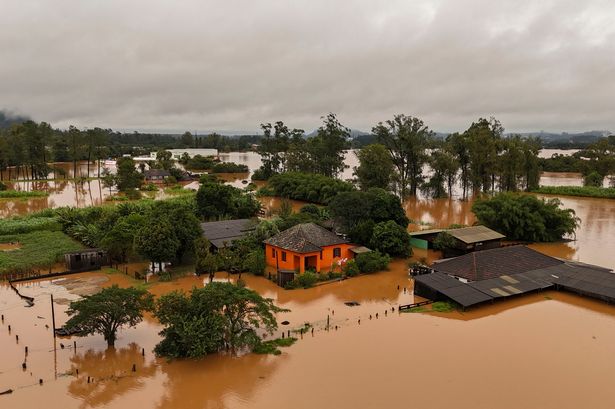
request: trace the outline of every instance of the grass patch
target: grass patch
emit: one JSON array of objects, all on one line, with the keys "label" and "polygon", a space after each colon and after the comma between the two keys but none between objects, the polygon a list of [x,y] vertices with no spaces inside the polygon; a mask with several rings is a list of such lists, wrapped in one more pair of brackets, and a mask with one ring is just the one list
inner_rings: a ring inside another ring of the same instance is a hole
[{"label": "grass patch", "polygon": [[408,309],[403,310],[400,312],[407,313],[415,313],[426,312],[431,311],[426,308],[422,306],[417,306],[419,307],[415,307]]},{"label": "grass patch", "polygon": [[588,186],[541,186],[541,187],[532,191],[534,193],[571,196],[588,197],[600,198],[615,199],[615,188],[608,188]]},{"label": "grass patch", "polygon": [[175,186],[169,187],[164,189],[164,193],[171,195],[184,195],[195,194],[196,192],[190,189],[186,189],[181,185],[177,185]]},{"label": "grass patch", "polygon": [[24,198],[41,197],[45,197],[49,196],[49,192],[39,191],[30,191],[6,190],[4,191],[0,191],[0,199],[13,198]]},{"label": "grass patch", "polygon": [[0,236],[0,242],[4,243],[11,242],[19,242],[22,248],[9,252],[0,252],[0,275],[12,273],[24,273],[39,268],[47,268],[62,260],[65,253],[78,250],[84,247],[65,234],[59,231],[35,231],[35,232],[7,235]]},{"label": "grass patch", "polygon": [[431,304],[431,311],[436,312],[441,312],[445,313],[455,311],[457,308],[455,304],[451,302],[447,301],[438,301]]},{"label": "grass patch", "polygon": [[273,340],[262,342],[253,349],[253,352],[259,354],[268,354],[279,355],[281,354],[280,347],[288,347],[294,344],[298,339],[293,337],[289,337],[287,338],[278,338]]}]

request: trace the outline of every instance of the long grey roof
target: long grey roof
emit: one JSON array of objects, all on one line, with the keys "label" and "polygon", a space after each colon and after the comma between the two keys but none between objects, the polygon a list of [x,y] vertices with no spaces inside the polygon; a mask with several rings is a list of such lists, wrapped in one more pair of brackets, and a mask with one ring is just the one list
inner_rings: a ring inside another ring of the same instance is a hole
[{"label": "long grey roof", "polygon": [[252,219],[238,219],[234,220],[228,220],[202,223],[201,227],[203,234],[215,247],[220,248],[224,247],[233,241],[246,235],[250,231],[254,229],[255,223]]},{"label": "long grey roof", "polygon": [[347,240],[328,230],[320,226],[313,223],[306,223],[296,225],[266,240],[265,243],[274,246],[287,250],[299,253],[319,252],[324,247],[339,244],[348,243]]},{"label": "long grey roof", "polygon": [[495,278],[504,275],[511,275],[558,265],[565,263],[561,260],[548,256],[524,246],[509,246],[469,253],[461,256],[434,262],[434,269],[443,273],[473,281]]},{"label": "long grey roof", "polygon": [[[609,269],[573,261],[555,259],[523,246],[515,246],[477,252],[443,261],[434,265],[435,272],[415,277],[415,291],[425,286],[449,298],[465,307],[492,300],[555,287],[571,291],[610,302],[615,302],[615,274]],[[455,267],[457,278],[460,271],[459,267],[463,263],[469,264],[476,261],[471,254],[486,253],[490,268],[489,273],[482,276],[476,274],[477,280],[465,283],[451,276],[445,270],[452,270],[451,266]],[[443,264],[447,269],[442,269]]]}]

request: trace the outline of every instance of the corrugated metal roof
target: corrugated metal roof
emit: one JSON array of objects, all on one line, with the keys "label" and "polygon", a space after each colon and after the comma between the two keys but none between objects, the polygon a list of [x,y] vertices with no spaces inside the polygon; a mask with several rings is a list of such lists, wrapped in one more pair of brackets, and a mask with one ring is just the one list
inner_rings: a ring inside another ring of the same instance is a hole
[{"label": "corrugated metal roof", "polygon": [[359,254],[371,252],[372,250],[366,247],[362,246],[356,246],[358,247],[353,247],[349,249],[352,252],[356,254]]},{"label": "corrugated metal roof", "polygon": [[492,300],[492,297],[452,277],[442,273],[434,272],[434,273],[417,276],[414,278],[415,282],[425,285],[444,295],[459,304],[465,308],[469,307],[473,305]]},{"label": "corrugated metal roof", "polygon": [[447,230],[448,233],[457,239],[467,244],[471,244],[481,242],[493,240],[498,240],[506,237],[505,236],[485,226],[480,225],[474,226],[456,229]]}]

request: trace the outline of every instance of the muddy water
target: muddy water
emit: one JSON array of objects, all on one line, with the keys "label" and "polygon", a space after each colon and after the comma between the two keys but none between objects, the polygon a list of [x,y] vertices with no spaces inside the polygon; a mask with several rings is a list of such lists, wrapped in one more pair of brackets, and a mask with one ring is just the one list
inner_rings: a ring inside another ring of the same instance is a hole
[{"label": "muddy water", "polygon": [[[0,199],[0,218],[21,215],[45,209],[66,206],[82,207],[101,204],[111,194],[108,190],[103,188],[98,180],[80,183],[76,183],[72,180],[38,181],[33,182],[23,180],[24,176],[20,174],[20,181],[8,184],[9,188],[21,190],[41,190],[49,192],[50,196],[26,199]],[[255,152],[232,152],[219,154],[222,160],[248,165],[249,173],[218,174],[217,176],[229,184],[240,188],[246,187],[250,181],[251,175],[262,163],[259,155]],[[541,185],[582,185],[582,179],[580,174],[572,173],[544,173],[541,179]],[[345,180],[353,179],[354,168],[359,164],[355,150],[347,151],[346,160],[346,167],[339,177]],[[73,177],[73,170],[72,163],[57,163],[52,166],[63,168],[69,179]],[[87,177],[87,162],[78,162],[77,176]],[[550,156],[554,153],[570,153],[574,151],[542,150],[540,156]],[[90,168],[90,177],[96,177],[96,164],[91,163]],[[159,199],[167,196],[162,191],[154,196]],[[11,169],[11,178],[16,179],[16,171]],[[7,170],[2,174],[5,179],[9,176]],[[53,172],[48,175],[50,179],[55,177]]]},{"label": "muddy water", "polygon": [[[20,286],[23,293],[35,296],[36,306],[27,309],[9,288],[0,287],[0,308],[6,319],[0,326],[0,390],[10,387],[15,393],[0,397],[1,407],[16,408],[39,407],[44,400],[47,408],[123,408],[135,405],[150,408],[311,408],[315,407],[368,408],[415,406],[474,408],[571,408],[582,407],[611,408],[615,393],[609,386],[615,370],[611,360],[615,354],[615,307],[562,293],[547,292],[496,304],[465,313],[430,314],[393,314],[390,308],[413,300],[405,262],[397,261],[389,271],[306,290],[284,291],[263,278],[244,276],[248,286],[277,301],[280,306],[294,310],[277,318],[291,321],[290,328],[308,321],[315,325],[315,335],[307,334],[280,356],[249,355],[237,358],[223,355],[192,361],[167,362],[154,357],[150,351],[158,340],[159,327],[150,317],[133,329],[122,331],[115,350],[107,350],[100,336],[76,339],[78,348],[72,348],[72,338],[53,341],[50,328],[49,294],[54,293],[58,323],[64,323],[66,303],[81,290],[90,291],[92,286],[129,285],[133,282],[122,274],[85,273],[62,280],[33,282]],[[153,284],[150,290],[156,294],[203,285],[203,280],[188,276],[175,282]],[[26,371],[21,370],[25,345],[29,346]],[[342,302],[352,300],[362,304],[357,307],[347,307]],[[327,314],[332,325],[329,331],[325,329]],[[217,280],[227,280],[226,274],[218,274]],[[134,363],[138,371],[130,372]],[[19,344],[13,337],[20,334]]]}]

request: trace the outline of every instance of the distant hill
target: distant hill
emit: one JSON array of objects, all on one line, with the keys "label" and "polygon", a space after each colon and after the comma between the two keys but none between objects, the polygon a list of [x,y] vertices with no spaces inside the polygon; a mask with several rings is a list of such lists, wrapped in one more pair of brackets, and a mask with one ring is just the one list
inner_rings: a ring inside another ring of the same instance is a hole
[{"label": "distant hill", "polygon": [[545,131],[523,133],[520,135],[527,137],[539,137],[542,141],[544,146],[550,146],[554,147],[559,146],[565,147],[584,146],[594,143],[601,138],[609,136],[612,132],[604,130],[593,130],[584,132],[572,133],[564,132],[560,133],[544,132]]},{"label": "distant hill", "polygon": [[29,117],[17,115],[10,112],[4,110],[0,110],[0,129],[10,128],[9,127],[14,124],[19,124],[24,122],[30,119]]},{"label": "distant hill", "polygon": [[[370,133],[368,132],[363,131],[355,129],[351,129],[350,131],[350,135],[351,139],[356,139],[356,138],[361,136],[370,135]],[[305,135],[306,138],[315,136],[317,134],[318,130],[319,129],[316,129],[311,132],[306,134]]]}]

